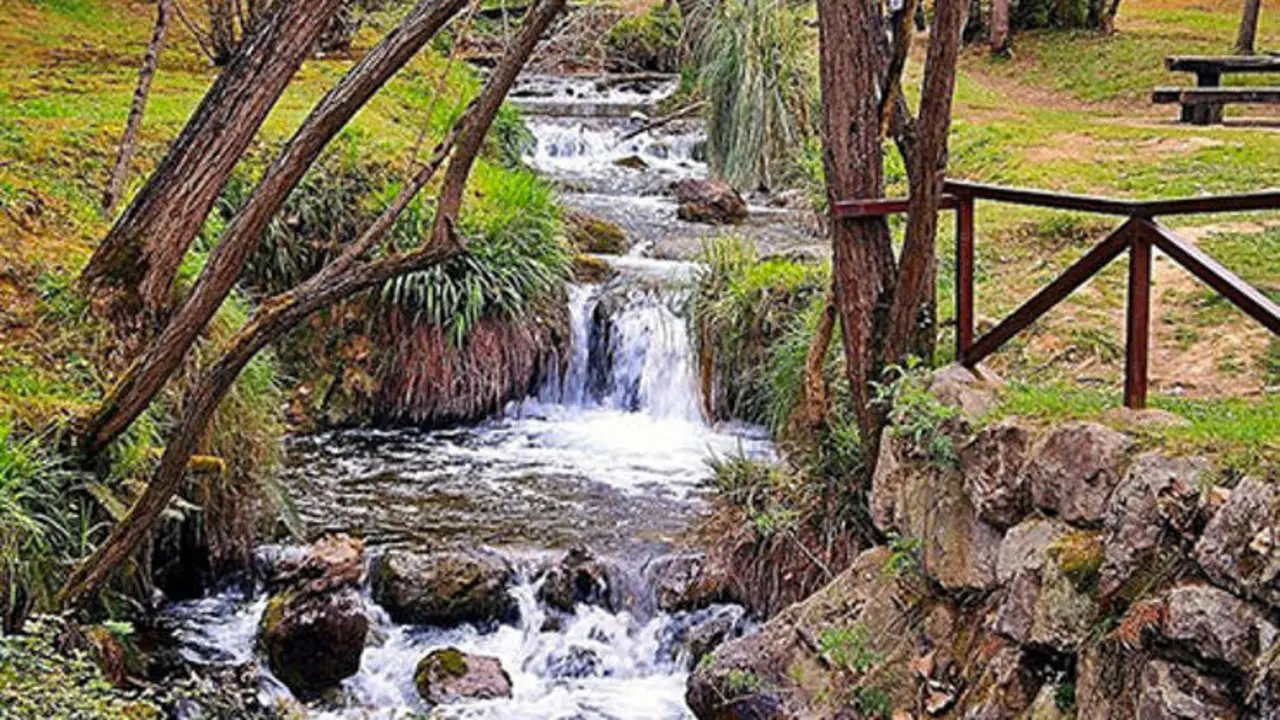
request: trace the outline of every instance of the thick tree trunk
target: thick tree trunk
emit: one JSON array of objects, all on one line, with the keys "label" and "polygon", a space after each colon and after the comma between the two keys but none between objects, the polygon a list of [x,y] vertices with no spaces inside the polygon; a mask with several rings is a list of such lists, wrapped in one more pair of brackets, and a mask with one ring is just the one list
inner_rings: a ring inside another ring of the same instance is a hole
[{"label": "thick tree trunk", "polygon": [[1261,8],[1261,0],[1244,0],[1244,7],[1235,48],[1237,53],[1243,55],[1253,55],[1255,51],[1256,34]]},{"label": "thick tree trunk", "polygon": [[[880,91],[876,82],[883,70],[879,45],[884,42],[878,2],[871,0],[818,0],[821,86],[823,102],[824,165],[830,201],[884,197],[881,139]],[[878,376],[875,348],[888,297],[896,273],[889,229],[883,218],[832,219],[834,303],[841,325],[846,371],[863,444],[871,458],[877,445],[882,413],[872,402],[870,383]]]},{"label": "thick tree trunk", "polygon": [[81,277],[84,285],[112,294],[107,312],[126,330],[140,330],[139,318],[159,318],[168,304],[176,271],[232,170],[342,0],[280,0],[209,90],[163,161],[97,249]]},{"label": "thick tree trunk", "polygon": [[1010,24],[1010,0],[992,0],[991,30],[990,45],[992,54],[1002,55],[1008,52],[1009,48]]},{"label": "thick tree trunk", "polygon": [[[418,271],[447,260],[463,250],[452,228],[455,215],[440,213],[431,239],[423,249],[371,262],[359,262],[359,258],[381,241],[412,196],[403,194],[360,239],[351,245],[329,266],[291,291],[267,300],[247,325],[232,338],[225,353],[193,389],[185,402],[182,420],[146,490],[97,551],[73,572],[57,597],[63,608],[80,608],[94,596],[119,565],[131,556],[146,538],[180,486],[191,457],[213,413],[242,370],[255,354],[313,313],[360,292],[407,273]],[[412,184],[420,189],[442,161],[448,144],[455,147],[446,177],[439,207],[443,208],[445,198],[455,195],[460,199],[450,206],[458,209],[463,188],[453,188],[450,181],[464,183],[500,105],[543,32],[563,8],[566,0],[544,0],[527,15],[516,40],[493,71],[483,90],[427,165]]]},{"label": "thick tree trunk", "polygon": [[916,170],[911,179],[907,226],[891,312],[884,358],[887,363],[900,363],[909,355],[915,355],[927,362],[932,362],[936,340],[936,247],[937,217],[947,162],[947,146],[958,57],[967,4],[961,0],[937,0],[927,59],[912,162]]},{"label": "thick tree trunk", "polygon": [[160,0],[157,4],[157,16],[153,32],[139,74],[138,82],[132,102],[115,164],[109,178],[102,200],[102,215],[107,219],[113,215],[116,205],[124,191],[130,165],[135,153],[143,117],[168,26],[172,0]]},{"label": "thick tree trunk", "polygon": [[329,142],[391,77],[401,68],[466,4],[467,0],[424,0],[321,100],[261,180],[248,201],[228,225],[187,299],[145,354],[136,359],[82,429],[82,450],[89,458],[98,453],[138,417],[177,369],[235,284],[248,257],[258,244],[268,223]]}]

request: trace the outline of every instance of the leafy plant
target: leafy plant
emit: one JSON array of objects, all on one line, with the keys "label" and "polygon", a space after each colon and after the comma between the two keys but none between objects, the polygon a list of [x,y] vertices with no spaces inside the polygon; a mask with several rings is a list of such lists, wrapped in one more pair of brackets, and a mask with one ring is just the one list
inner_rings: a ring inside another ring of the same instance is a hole
[{"label": "leafy plant", "polygon": [[938,467],[954,468],[959,466],[959,457],[953,440],[947,429],[950,422],[960,415],[957,407],[943,403],[928,390],[928,373],[917,358],[909,358],[905,366],[891,365],[883,373],[884,381],[874,384],[874,402],[885,408],[895,436],[908,440],[916,450]]},{"label": "leafy plant", "polygon": [[862,622],[845,626],[824,628],[818,637],[818,647],[820,652],[831,664],[848,671],[861,675],[866,673],[884,660],[884,654],[875,650],[871,646],[873,638],[869,629]]}]

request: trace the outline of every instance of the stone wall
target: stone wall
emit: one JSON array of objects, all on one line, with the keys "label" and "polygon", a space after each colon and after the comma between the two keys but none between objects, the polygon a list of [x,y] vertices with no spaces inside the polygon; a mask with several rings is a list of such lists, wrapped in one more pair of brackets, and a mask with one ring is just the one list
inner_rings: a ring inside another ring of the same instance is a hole
[{"label": "stone wall", "polygon": [[[759,632],[723,645],[690,678],[688,700],[699,718],[1058,718],[1280,718],[1280,489],[1273,479],[1245,478],[1229,487],[1218,484],[1207,459],[1144,452],[1133,437],[1103,425],[1075,422],[1042,429],[1013,419],[978,429],[964,417],[946,430],[957,448],[955,463],[938,463],[889,429],[869,498],[874,522],[892,542],[863,554],[830,585],[767,622]],[[988,406],[988,387],[965,371],[946,369],[935,379],[935,394],[969,412]]]}]

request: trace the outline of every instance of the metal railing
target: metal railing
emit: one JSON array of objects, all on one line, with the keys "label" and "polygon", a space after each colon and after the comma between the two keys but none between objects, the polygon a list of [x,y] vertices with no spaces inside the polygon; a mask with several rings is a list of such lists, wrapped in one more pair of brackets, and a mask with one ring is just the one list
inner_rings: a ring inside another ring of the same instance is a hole
[{"label": "metal railing", "polygon": [[[1152,248],[1158,249],[1274,333],[1280,336],[1280,306],[1157,220],[1158,216],[1216,213],[1280,209],[1280,190],[1243,194],[1151,201],[1131,201],[947,180],[939,208],[956,212],[956,357],[961,364],[973,368],[1050,310],[1126,251],[1129,255],[1128,292],[1126,311],[1126,357],[1124,403],[1128,408],[1143,409],[1147,403],[1150,335]],[[1126,217],[1124,222],[1050,283],[980,337],[975,337],[974,293],[975,211],[978,200]],[[904,199],[843,200],[833,204],[832,217],[840,219],[868,218],[906,212],[908,201]]]}]

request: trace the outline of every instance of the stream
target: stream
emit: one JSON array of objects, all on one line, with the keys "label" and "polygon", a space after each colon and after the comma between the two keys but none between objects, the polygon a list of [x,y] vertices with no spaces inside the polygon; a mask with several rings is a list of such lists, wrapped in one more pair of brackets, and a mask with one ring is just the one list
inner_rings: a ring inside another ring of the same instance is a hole
[{"label": "stream", "polygon": [[[690,717],[683,698],[691,659],[671,642],[681,618],[642,609],[653,604],[640,601],[617,613],[584,604],[555,631],[544,627],[545,611],[535,599],[534,567],[581,545],[623,568],[637,594],[645,594],[640,571],[648,560],[668,552],[706,506],[700,485],[709,475],[709,458],[737,454],[768,458],[773,448],[760,428],[707,424],[701,413],[695,362],[686,318],[690,282],[696,269],[691,263],[654,258],[656,248],[674,241],[687,245],[708,232],[675,219],[675,206],[662,192],[675,180],[706,175],[706,166],[695,158],[701,130],[690,122],[620,140],[643,122],[637,115],[675,88],[675,80],[603,85],[590,78],[533,77],[522,80],[511,100],[525,109],[536,143],[525,161],[562,187],[562,202],[618,221],[637,243],[625,257],[604,257],[620,275],[604,285],[574,285],[568,296],[574,343],[563,376],[551,377],[534,396],[510,405],[502,415],[472,426],[432,431],[412,429],[328,432],[291,439],[285,483],[312,535],[343,531],[364,538],[372,556],[388,548],[430,549],[454,545],[495,548],[511,559],[525,578],[513,588],[521,619],[495,628],[396,626],[365,593],[372,629],[358,674],[344,681],[339,693],[306,707],[308,718],[401,718],[428,711],[413,688],[414,665],[430,650],[447,646],[499,658],[512,680],[514,697],[434,708],[432,718],[658,719]],[[252,589],[236,587],[203,599],[173,604],[164,612],[188,661],[199,663],[261,662],[254,639],[267,599]],[[564,658],[588,648],[599,661],[588,673],[564,673]],[[264,670],[261,696],[289,703],[289,692]],[[259,552],[265,557],[291,550],[267,547]],[[762,212],[766,226],[776,213]]]}]

